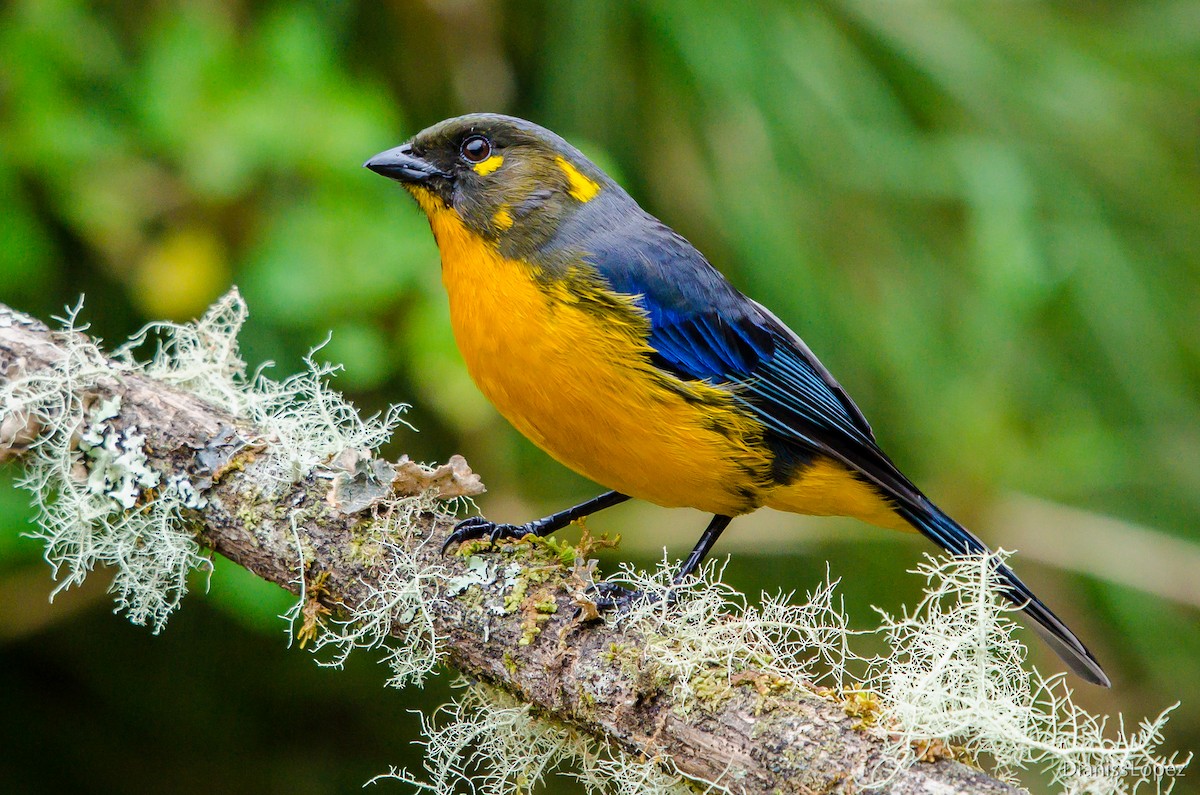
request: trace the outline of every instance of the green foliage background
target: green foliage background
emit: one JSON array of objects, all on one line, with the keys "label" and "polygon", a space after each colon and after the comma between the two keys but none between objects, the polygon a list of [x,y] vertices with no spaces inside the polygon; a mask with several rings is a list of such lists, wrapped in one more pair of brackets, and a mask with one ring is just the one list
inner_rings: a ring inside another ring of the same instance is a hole
[{"label": "green foliage background", "polygon": [[[149,319],[193,317],[236,282],[254,313],[242,342],[249,361],[275,360],[286,373],[332,329],[324,356],[347,366],[339,382],[366,410],[405,400],[420,434],[400,434],[393,449],[431,460],[463,452],[492,489],[482,507],[503,519],[525,519],[595,492],[516,436],[473,389],[451,340],[434,247],[423,218],[395,186],[357,167],[367,157],[452,114],[487,109],[529,117],[581,144],[647,207],[696,243],[734,282],[797,328],[860,402],[892,456],[968,525],[1009,493],[1025,493],[1154,529],[1200,556],[1200,3],[1190,0],[1072,3],[962,2],[587,2],[439,0],[380,3],[14,0],[0,10],[0,300],[47,318],[86,293],[85,316],[99,335],[117,341]],[[360,658],[341,676],[283,649],[282,593],[225,564],[159,638],[109,615],[102,587],[88,588],[47,610],[48,579],[36,543],[20,537],[28,512],[7,471],[0,486],[0,664],[9,704],[0,734],[0,776],[8,792],[348,792],[392,763],[414,766],[412,705],[429,710],[446,692],[380,692],[383,672]],[[1028,563],[1022,568],[1109,666],[1116,688],[1080,693],[1096,709],[1142,715],[1184,698],[1167,744],[1187,750],[1200,738],[1200,648],[1195,587],[1183,582],[1165,599],[1097,577]],[[794,532],[730,531],[731,579],[745,590],[806,587],[831,563],[855,616],[913,601],[917,585],[904,571],[928,545],[846,523],[794,520]],[[625,558],[685,554],[701,517],[634,507],[593,524],[626,534]],[[1129,546],[1086,551],[1153,580],[1158,563],[1130,535]],[[683,515],[687,532],[658,533]]]}]

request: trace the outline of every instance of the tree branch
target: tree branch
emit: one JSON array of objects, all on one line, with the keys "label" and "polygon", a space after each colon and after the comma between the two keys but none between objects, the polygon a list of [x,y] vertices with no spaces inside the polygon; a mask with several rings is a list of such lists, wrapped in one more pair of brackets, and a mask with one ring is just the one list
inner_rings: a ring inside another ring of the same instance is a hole
[{"label": "tree branch", "polygon": [[[634,628],[582,622],[575,618],[583,579],[544,547],[522,543],[496,552],[540,573],[518,604],[506,611],[485,608],[487,601],[447,598],[443,581],[424,581],[434,627],[451,666],[470,677],[500,687],[541,714],[634,755],[669,760],[669,769],[746,794],[851,792],[870,778],[871,771],[891,766],[883,742],[855,727],[856,721],[842,706],[802,686],[762,687],[752,671],[734,678],[718,697],[682,704],[642,650],[648,645]],[[330,493],[337,478],[310,471],[282,493],[271,493],[263,467],[272,441],[262,431],[188,393],[135,373],[99,380],[83,398],[86,403],[120,397],[119,414],[110,420],[115,429],[135,428],[146,437],[145,450],[151,466],[160,473],[205,474],[213,483],[204,493],[207,505],[188,514],[202,543],[266,579],[297,593],[300,587],[299,560],[304,559],[308,598],[332,610],[361,606],[378,588],[390,554],[362,554],[363,528],[376,521],[385,497],[360,499],[347,514],[347,500]],[[64,334],[0,304],[0,389],[16,379],[52,371],[65,358]],[[882,790],[891,793],[1015,793],[1019,790],[957,762],[943,759],[905,769]],[[396,544],[423,566],[443,566],[450,580],[468,574],[464,556],[438,554],[452,518],[426,512]],[[0,406],[0,461],[23,455],[43,430],[33,418]],[[250,441],[228,446],[230,455],[216,467],[201,454],[234,437]]]}]

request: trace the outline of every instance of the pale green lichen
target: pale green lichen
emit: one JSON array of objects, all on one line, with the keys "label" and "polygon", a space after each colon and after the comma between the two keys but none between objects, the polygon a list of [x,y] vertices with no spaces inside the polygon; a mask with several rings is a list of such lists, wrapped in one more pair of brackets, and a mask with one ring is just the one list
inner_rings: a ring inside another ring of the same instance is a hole
[{"label": "pale green lichen", "polygon": [[1018,770],[1044,769],[1065,793],[1101,795],[1136,792],[1142,785],[1153,785],[1157,792],[1169,792],[1192,758],[1157,753],[1171,706],[1154,718],[1141,721],[1137,730],[1127,730],[1121,715],[1111,731],[1106,718],[1094,716],[1075,703],[1064,673],[1048,676],[1026,666],[1027,652],[1013,617],[1018,608],[1003,598],[996,568],[1009,554],[1003,550],[992,556],[948,560],[928,558],[917,570],[927,581],[925,596],[913,611],[894,617],[884,614],[881,629],[891,652],[873,660],[863,687],[877,699],[880,718],[874,725],[890,744],[896,765],[908,765],[931,740],[964,746],[970,754],[994,758],[999,774],[1010,776]]},{"label": "pale green lichen", "polygon": [[88,404],[90,396],[134,368],[120,362],[110,363],[80,332],[76,307],[62,320],[65,330],[60,339],[63,355],[54,367],[14,377],[0,386],[0,425],[8,417],[29,417],[44,428],[25,456],[25,472],[19,484],[30,491],[36,512],[36,529],[29,534],[45,542],[45,556],[59,582],[51,594],[81,583],[96,565],[111,566],[115,572],[110,587],[117,605],[135,624],[148,624],[158,633],[187,590],[187,576],[194,569],[211,570],[182,515],[200,501],[185,479],[168,477],[151,467],[144,448],[145,434],[130,424],[120,430],[115,423],[122,407],[118,398]]},{"label": "pale green lichen", "polygon": [[[928,560],[915,571],[927,579],[926,595],[914,611],[894,618],[881,611],[882,624],[874,630],[854,631],[834,591],[837,582],[827,579],[798,603],[785,596],[764,594],[757,606],[721,581],[721,568],[711,563],[682,584],[672,584],[674,567],[665,562],[651,575],[624,569],[617,580],[652,595],[616,622],[631,621],[647,637],[639,665],[653,664],[668,672],[681,711],[693,704],[711,710],[732,694],[732,686],[745,683],[743,672],[767,673],[771,681],[752,680],[764,699],[789,687],[825,683],[816,689],[839,701],[858,721],[856,728],[877,733],[891,748],[887,764],[856,783],[866,787],[883,787],[902,770],[929,754],[930,747],[961,748],[961,754],[993,758],[1002,777],[1020,770],[1045,769],[1067,795],[1125,795],[1152,784],[1160,794],[1168,792],[1192,758],[1158,753],[1170,708],[1130,732],[1119,715],[1114,728],[1075,704],[1064,674],[1046,676],[1026,665],[1026,650],[1011,614],[1018,609],[1004,598],[994,573],[1009,553],[1001,551],[989,556]],[[855,653],[858,635],[883,638],[888,653],[868,658]]]},{"label": "pale green lichen", "polygon": [[78,439],[79,450],[83,453],[88,475],[85,486],[94,495],[110,497],[126,510],[132,509],[144,491],[159,484],[160,474],[149,467],[144,448],[146,437],[130,426],[121,431],[111,426],[110,421],[119,415],[121,402],[120,395],[110,399],[97,402],[87,413],[86,424]]},{"label": "pale green lichen", "polygon": [[[265,475],[268,482],[284,488],[347,450],[375,449],[390,438],[407,406],[400,404],[390,406],[385,413],[363,418],[351,403],[329,387],[328,380],[340,370],[340,366],[314,360],[317,347],[304,359],[305,370],[276,382],[265,374],[270,362],[250,374],[240,354],[237,337],[248,316],[247,305],[235,289],[212,306],[200,320],[185,324],[159,322],[150,324],[114,352],[113,357],[123,367],[195,394],[263,431],[269,445]],[[137,353],[150,344],[154,352],[148,360],[140,360]]]},{"label": "pale green lichen", "polygon": [[[372,780],[396,779],[425,792],[449,795],[460,792],[484,795],[525,795],[537,788],[552,771],[576,779],[588,795],[686,795],[697,791],[685,777],[673,771],[668,759],[638,759],[614,747],[599,744],[590,736],[571,727],[536,715],[533,709],[499,690],[474,682],[458,699],[446,706],[433,719],[423,719],[424,776],[419,779],[405,770],[396,770]],[[726,788],[703,784],[698,788],[704,792],[727,792]]]},{"label": "pale green lichen", "polygon": [[[136,623],[148,623],[159,632],[186,592],[189,571],[209,568],[184,513],[205,507],[203,490],[184,472],[158,471],[145,453],[146,431],[125,423],[119,428],[120,398],[92,402],[90,397],[133,375],[147,376],[188,391],[262,430],[268,449],[260,458],[268,500],[281,488],[348,448],[375,447],[390,436],[404,407],[393,407],[384,415],[364,419],[326,383],[335,368],[307,359],[307,371],[278,382],[267,378],[261,369],[250,377],[238,352],[237,335],[247,316],[245,304],[235,290],[220,300],[198,321],[186,324],[152,323],[108,357],[81,333],[86,328],[77,322],[78,306],[61,319],[63,330],[58,339],[63,355],[52,367],[11,378],[0,387],[0,425],[10,418],[29,418],[45,429],[29,447],[22,485],[33,494],[37,528],[31,535],[45,542],[45,556],[59,582],[53,593],[82,582],[96,565],[112,566],[117,607]],[[139,360],[137,353],[151,343],[155,349],[148,360]]]},{"label": "pale green lichen", "polygon": [[[432,510],[435,499],[431,494],[420,498],[403,498],[392,503],[377,522],[364,527],[386,563],[378,568],[365,599],[336,618],[326,620],[311,628],[313,653],[320,665],[341,668],[353,650],[383,649],[382,662],[391,668],[393,674],[386,684],[393,687],[418,686],[435,670],[442,657],[441,640],[434,625],[433,614],[445,597],[438,587],[447,581],[446,572],[441,565],[421,563],[415,552],[392,540],[399,528],[411,525],[418,514]],[[304,581],[301,577],[299,599],[285,615],[292,638],[296,636],[295,624],[303,618],[307,600]],[[293,530],[298,546],[300,536]]]},{"label": "pale green lichen", "polygon": [[477,555],[468,556],[466,568],[463,573],[447,580],[444,587],[445,596],[454,597],[464,592],[473,585],[484,587],[496,581],[496,574],[490,562],[486,559]]},{"label": "pale green lichen", "polygon": [[825,682],[838,688],[850,674],[846,667],[856,658],[849,646],[854,634],[835,591],[837,582],[828,578],[802,600],[792,601],[793,594],[763,594],[758,606],[721,580],[722,569],[713,561],[681,584],[673,584],[674,567],[664,561],[655,573],[638,572],[627,566],[614,580],[648,594],[651,598],[637,603],[627,615],[610,616],[610,622],[630,622],[647,637],[645,654],[672,677],[676,698],[685,703],[695,695],[694,686],[698,678],[710,679],[714,667],[728,679],[745,670],[766,672],[794,682]]},{"label": "pale green lichen", "polygon": [[513,583],[508,593],[504,596],[503,611],[506,614],[510,614],[519,609],[527,593],[528,584],[528,580],[524,578],[518,578]]}]

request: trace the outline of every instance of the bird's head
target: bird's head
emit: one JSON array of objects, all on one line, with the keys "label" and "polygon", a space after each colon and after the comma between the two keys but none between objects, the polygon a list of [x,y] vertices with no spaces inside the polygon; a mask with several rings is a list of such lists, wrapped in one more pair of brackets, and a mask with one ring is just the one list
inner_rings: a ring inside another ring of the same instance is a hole
[{"label": "bird's head", "polygon": [[402,145],[383,152],[366,161],[365,167],[401,183],[414,197],[434,225],[448,214],[469,231],[508,250],[531,251],[553,235],[570,215],[607,192],[625,195],[601,170],[561,137],[531,122],[496,114],[472,114],[449,119],[427,128]]}]

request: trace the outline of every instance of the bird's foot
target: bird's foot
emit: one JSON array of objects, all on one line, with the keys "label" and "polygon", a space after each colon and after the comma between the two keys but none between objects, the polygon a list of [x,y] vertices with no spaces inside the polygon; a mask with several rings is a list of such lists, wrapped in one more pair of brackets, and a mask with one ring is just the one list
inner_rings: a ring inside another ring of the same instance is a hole
[{"label": "bird's foot", "polygon": [[[603,581],[594,584],[587,589],[586,593],[588,597],[595,605],[598,612],[608,612],[627,613],[634,605],[647,604],[657,604],[663,602],[665,596],[659,593],[648,593],[641,590],[633,589],[611,582]],[[676,600],[674,592],[668,592],[665,597],[668,606],[675,604]]]},{"label": "bird's foot", "polygon": [[491,522],[481,516],[475,516],[458,522],[444,543],[441,551],[443,555],[451,545],[460,544],[466,541],[487,538],[492,545],[503,538],[514,538],[518,539],[530,534],[538,535],[538,528],[534,522],[519,525]]}]

